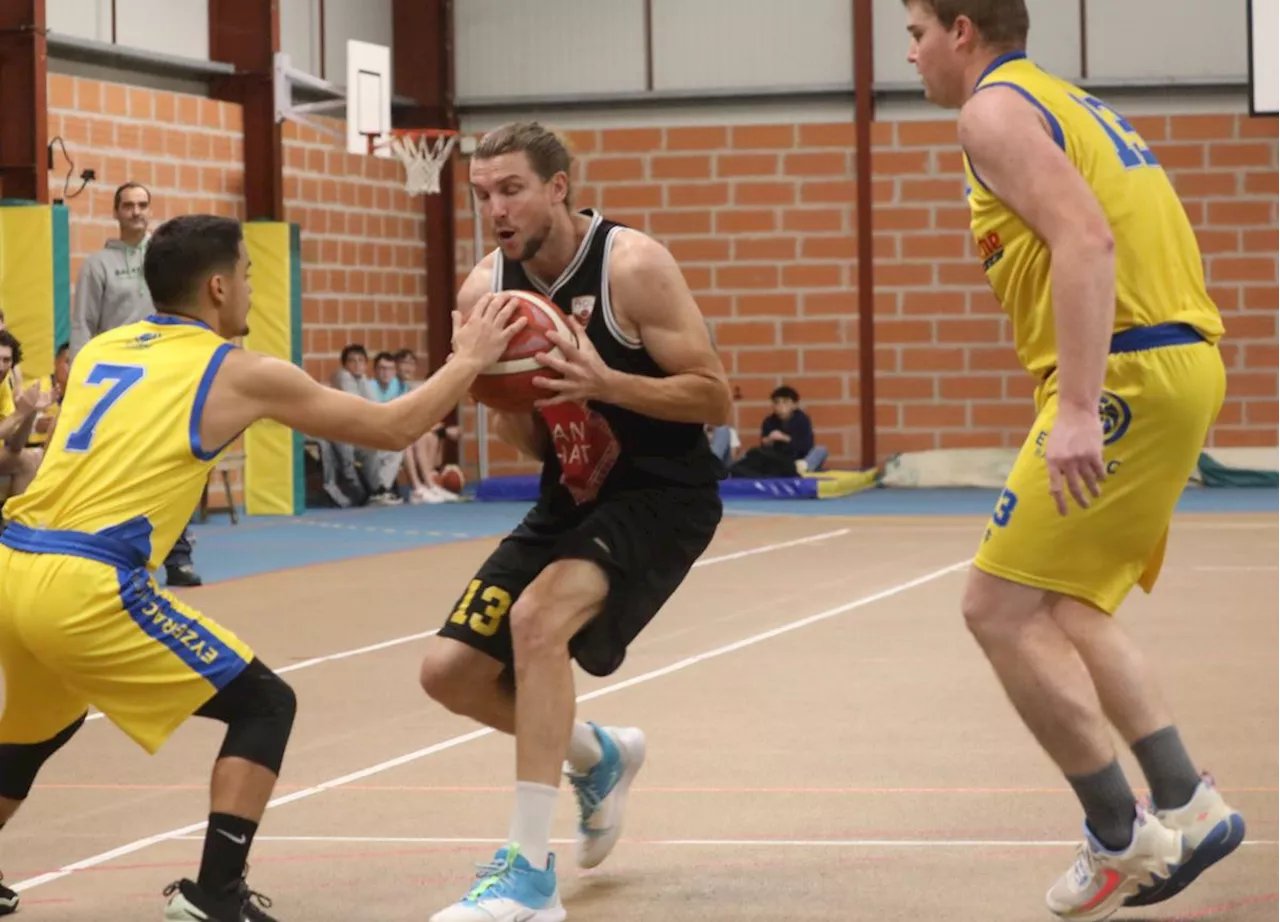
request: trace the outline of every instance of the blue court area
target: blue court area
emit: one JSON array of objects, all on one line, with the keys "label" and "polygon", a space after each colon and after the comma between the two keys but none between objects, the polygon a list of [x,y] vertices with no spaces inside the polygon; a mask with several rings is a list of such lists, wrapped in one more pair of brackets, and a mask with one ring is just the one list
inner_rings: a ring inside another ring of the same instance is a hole
[{"label": "blue court area", "polygon": [[[433,544],[495,538],[511,529],[531,506],[527,501],[479,502],[339,510],[311,510],[299,517],[244,517],[234,526],[225,514],[212,516],[206,524],[194,526],[196,564],[207,584],[289,568],[409,550]],[[893,489],[873,488],[844,497],[821,500],[804,499],[726,500],[726,516],[810,516],[833,517],[887,516],[939,516],[980,517],[990,513],[999,491],[984,489]],[[1193,513],[1276,512],[1280,505],[1280,491],[1268,488],[1191,488],[1184,493],[1179,511]]]}]

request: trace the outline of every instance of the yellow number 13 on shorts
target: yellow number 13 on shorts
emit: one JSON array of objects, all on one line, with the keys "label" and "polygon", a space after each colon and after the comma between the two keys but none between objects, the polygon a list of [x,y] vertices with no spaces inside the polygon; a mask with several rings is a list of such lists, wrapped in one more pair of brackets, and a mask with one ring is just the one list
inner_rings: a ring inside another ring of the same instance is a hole
[{"label": "yellow number 13 on shorts", "polygon": [[[467,591],[449,620],[457,624],[469,624],[471,630],[480,636],[491,637],[496,633],[502,620],[508,612],[512,603],[511,595],[503,588],[491,585],[480,592],[483,582],[474,578],[469,585]],[[481,601],[486,603],[483,609],[474,612],[470,610],[478,592]]]}]

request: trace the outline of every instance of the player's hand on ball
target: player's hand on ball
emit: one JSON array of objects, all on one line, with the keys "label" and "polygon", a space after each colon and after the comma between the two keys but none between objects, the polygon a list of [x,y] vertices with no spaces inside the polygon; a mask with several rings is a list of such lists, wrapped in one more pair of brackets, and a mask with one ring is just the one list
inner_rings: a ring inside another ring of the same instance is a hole
[{"label": "player's hand on ball", "polygon": [[453,324],[452,353],[449,360],[465,359],[473,362],[480,368],[484,368],[500,359],[510,341],[528,323],[526,318],[511,319],[520,304],[508,292],[487,293],[480,299],[465,320],[459,311],[452,311]]},{"label": "player's hand on ball", "polygon": [[582,327],[571,315],[566,320],[576,338],[576,342],[555,332],[548,333],[548,339],[558,346],[562,354],[540,353],[535,358],[543,366],[559,373],[561,378],[536,377],[531,381],[535,386],[553,391],[555,395],[536,402],[535,406],[542,407],[564,403],[606,399],[612,372],[594,348]]},{"label": "player's hand on ball", "polygon": [[1067,491],[1082,509],[1088,508],[1089,504],[1085,490],[1094,498],[1100,497],[1100,484],[1105,480],[1105,465],[1103,459],[1103,432],[1101,419],[1096,410],[1092,412],[1062,408],[1046,442],[1045,455],[1051,492],[1061,516],[1068,513]]}]

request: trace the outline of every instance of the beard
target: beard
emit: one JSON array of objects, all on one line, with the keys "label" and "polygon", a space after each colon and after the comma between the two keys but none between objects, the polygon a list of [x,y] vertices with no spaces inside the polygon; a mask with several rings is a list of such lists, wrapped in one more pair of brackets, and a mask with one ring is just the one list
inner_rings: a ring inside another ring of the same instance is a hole
[{"label": "beard", "polygon": [[530,236],[523,249],[519,258],[519,262],[526,262],[535,258],[545,244],[550,235],[552,228],[551,220],[549,216],[539,233]]}]

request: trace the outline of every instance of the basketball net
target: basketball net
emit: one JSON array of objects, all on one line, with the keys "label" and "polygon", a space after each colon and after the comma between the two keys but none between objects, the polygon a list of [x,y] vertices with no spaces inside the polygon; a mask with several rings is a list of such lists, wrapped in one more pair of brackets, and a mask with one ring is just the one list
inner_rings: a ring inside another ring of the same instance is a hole
[{"label": "basketball net", "polygon": [[385,144],[400,160],[406,171],[405,190],[413,195],[440,193],[440,174],[444,163],[451,153],[458,140],[457,132],[442,130],[407,129],[393,132],[391,137]]}]

